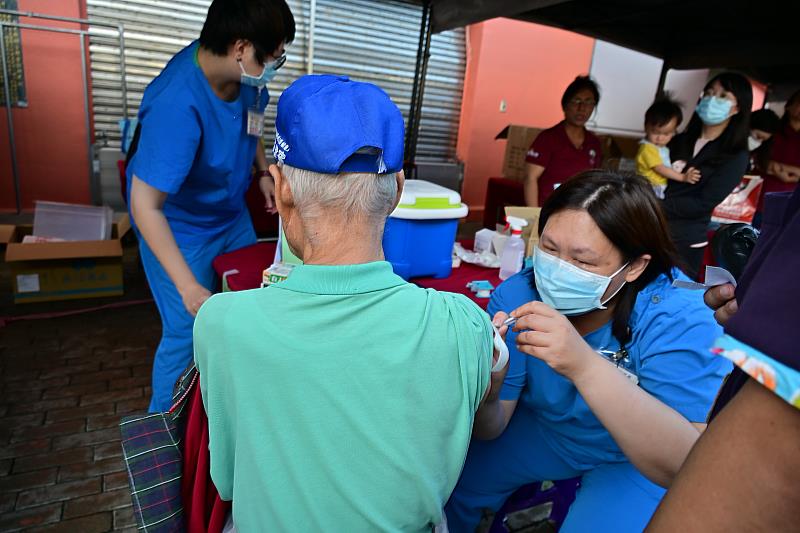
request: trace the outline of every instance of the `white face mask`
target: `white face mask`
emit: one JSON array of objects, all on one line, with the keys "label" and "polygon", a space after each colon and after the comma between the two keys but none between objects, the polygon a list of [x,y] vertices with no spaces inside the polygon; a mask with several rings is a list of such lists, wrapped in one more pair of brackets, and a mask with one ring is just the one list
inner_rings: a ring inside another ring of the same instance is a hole
[{"label": "white face mask", "polygon": [[757,149],[761,146],[762,142],[761,140],[756,138],[751,135],[748,138],[748,149],[749,151],[753,151]]}]

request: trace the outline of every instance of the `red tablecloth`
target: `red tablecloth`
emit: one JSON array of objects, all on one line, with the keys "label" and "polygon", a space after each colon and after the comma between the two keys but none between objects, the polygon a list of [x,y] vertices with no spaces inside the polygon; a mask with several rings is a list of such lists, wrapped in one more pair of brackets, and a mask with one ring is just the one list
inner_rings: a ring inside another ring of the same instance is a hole
[{"label": "red tablecloth", "polygon": [[494,268],[490,269],[462,262],[461,267],[453,269],[450,276],[442,279],[428,278],[417,278],[410,280],[419,286],[426,288],[431,288],[437,290],[464,294],[470,298],[485,310],[490,298],[476,298],[474,293],[469,290],[466,286],[468,282],[479,280],[488,280],[496,289],[502,281],[498,278],[499,268]]},{"label": "red tablecloth", "polygon": [[[262,242],[216,257],[213,262],[213,267],[220,279],[226,271],[238,270],[237,274],[229,274],[226,279],[230,290],[237,291],[257,288],[261,286],[263,270],[273,263],[276,246],[276,242]],[[484,309],[488,303],[488,298],[478,299],[466,286],[469,282],[479,280],[486,280],[496,287],[501,283],[498,275],[499,269],[490,269],[466,263],[462,263],[460,267],[454,269],[449,277],[443,279],[427,278],[417,278],[410,280],[421,287],[451,292],[465,294]]]}]

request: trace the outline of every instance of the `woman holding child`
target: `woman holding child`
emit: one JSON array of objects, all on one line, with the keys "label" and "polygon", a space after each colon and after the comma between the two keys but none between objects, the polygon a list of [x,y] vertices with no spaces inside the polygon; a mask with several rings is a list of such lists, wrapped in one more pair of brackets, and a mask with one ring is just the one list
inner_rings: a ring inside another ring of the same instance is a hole
[{"label": "woman holding child", "polygon": [[739,184],[749,165],[748,139],[750,132],[750,115],[752,103],[752,89],[750,83],[744,76],[734,73],[721,73],[710,80],[706,85],[699,103],[685,131],[675,137],[669,145],[672,160],[677,171],[696,169],[699,174],[698,182],[670,180],[665,192],[663,206],[671,232],[686,273],[691,277],[697,276],[708,243],[707,230],[713,209]]},{"label": "woman holding child", "polygon": [[604,531],[641,532],[703,428],[707,413],[730,364],[707,351],[721,332],[700,292],[671,287],[673,278],[684,277],[676,268],[675,251],[658,201],[646,179],[597,170],[579,174],[556,189],[542,208],[532,267],[506,280],[493,294],[489,309],[498,325],[510,315],[518,319],[506,339],[510,352],[509,370],[501,387],[494,388],[476,414],[473,438],[462,475],[446,508],[449,531],[458,532],[474,531],[484,507],[496,511],[515,490],[532,482],[582,477],[580,488],[563,525],[562,532]]}]

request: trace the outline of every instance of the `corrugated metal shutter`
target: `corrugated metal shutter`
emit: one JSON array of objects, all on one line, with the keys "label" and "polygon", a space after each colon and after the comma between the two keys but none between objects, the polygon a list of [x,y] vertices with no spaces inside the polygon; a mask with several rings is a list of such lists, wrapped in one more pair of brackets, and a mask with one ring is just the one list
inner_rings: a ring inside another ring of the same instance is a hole
[{"label": "corrugated metal shutter", "polygon": [[[420,7],[402,2],[382,2],[374,0],[317,0],[312,65],[314,73],[347,74],[355,79],[376,83],[387,91],[407,117],[413,79],[421,12]],[[124,24],[128,115],[135,116],[145,88],[175,53],[199,35],[210,0],[87,0],[88,16],[90,20]],[[464,72],[465,48],[463,29],[433,35],[423,109],[418,158],[432,160],[454,160]],[[108,137],[110,146],[118,147],[120,135],[117,123],[123,114],[118,36],[115,30],[91,27],[90,44],[94,125],[99,135]],[[308,66],[308,30],[311,0],[288,0],[297,24],[296,39],[288,48],[288,60],[270,87],[272,97],[266,115],[265,145],[270,148],[274,132],[275,104],[283,89],[296,78],[306,73]]]},{"label": "corrugated metal shutter", "polygon": [[[421,7],[401,2],[379,2],[371,0],[318,0],[314,38],[313,69],[315,73],[347,74],[354,79],[375,83],[385,90],[400,108],[407,122],[413,82],[421,15]],[[454,160],[464,75],[465,55],[465,41],[463,29],[433,35],[424,97],[417,155],[420,160]]]}]

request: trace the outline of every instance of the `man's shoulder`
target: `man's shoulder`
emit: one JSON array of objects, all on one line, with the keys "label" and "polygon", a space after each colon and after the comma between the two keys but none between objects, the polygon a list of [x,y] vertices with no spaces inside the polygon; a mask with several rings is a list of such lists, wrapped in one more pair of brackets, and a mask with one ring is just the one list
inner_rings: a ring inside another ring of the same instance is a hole
[{"label": "man's shoulder", "polygon": [[253,305],[257,305],[258,291],[262,291],[267,289],[254,289],[243,291],[218,293],[213,295],[207,300],[203,304],[197,314],[195,325],[195,330],[197,330],[197,323],[199,322],[209,326],[221,324],[223,319],[232,315],[236,315],[238,320],[251,315],[251,310]]}]

